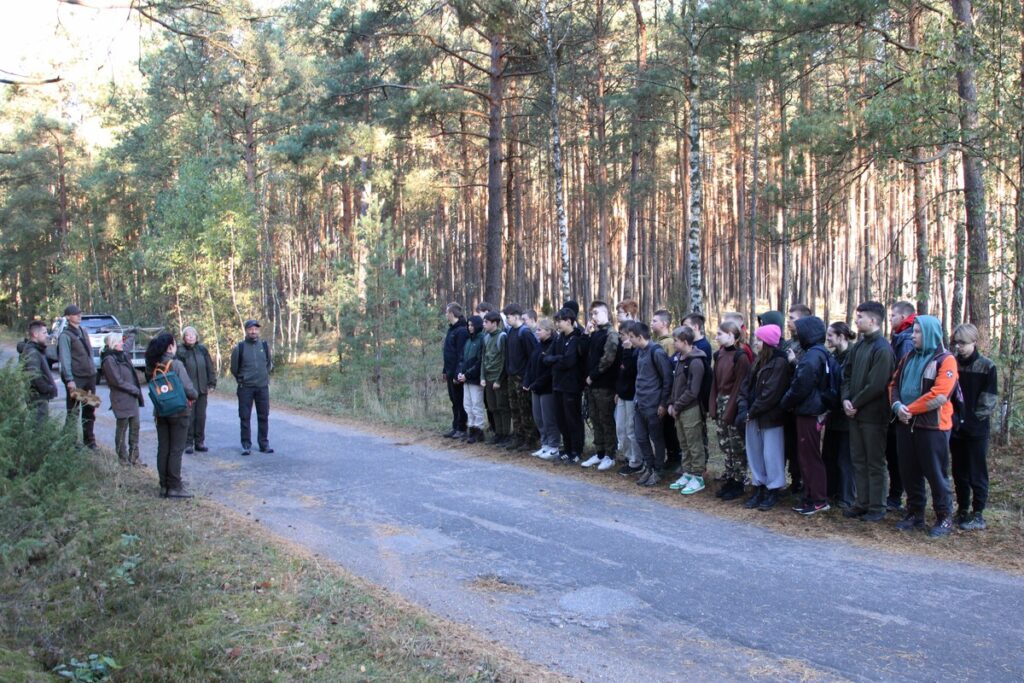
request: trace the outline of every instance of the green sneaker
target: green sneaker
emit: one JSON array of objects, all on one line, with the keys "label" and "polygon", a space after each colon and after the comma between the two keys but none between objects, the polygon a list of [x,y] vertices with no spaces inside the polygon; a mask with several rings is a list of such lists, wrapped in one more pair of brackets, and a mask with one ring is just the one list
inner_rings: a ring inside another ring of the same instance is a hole
[{"label": "green sneaker", "polygon": [[704,489],[705,485],[703,478],[698,476],[692,476],[686,486],[679,490],[682,495],[692,495]]},{"label": "green sneaker", "polygon": [[673,490],[678,490],[682,489],[687,485],[693,475],[687,474],[689,473],[684,473],[681,477],[671,484],[669,488]]}]

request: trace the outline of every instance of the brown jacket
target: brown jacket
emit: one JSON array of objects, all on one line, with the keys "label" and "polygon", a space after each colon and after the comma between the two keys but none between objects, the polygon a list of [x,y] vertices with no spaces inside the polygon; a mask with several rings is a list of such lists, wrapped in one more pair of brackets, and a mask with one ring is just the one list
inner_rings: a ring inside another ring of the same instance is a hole
[{"label": "brown jacket", "polygon": [[144,405],[144,398],[136,372],[126,354],[104,350],[102,357],[101,370],[110,389],[110,407],[116,418],[126,418],[139,416],[139,407]]},{"label": "brown jacket", "polygon": [[677,415],[697,402],[700,396],[705,371],[704,352],[695,347],[685,357],[699,362],[692,362],[688,363],[689,373],[685,372],[684,358],[675,364],[672,394],[672,403]]},{"label": "brown jacket", "polygon": [[[750,361],[745,351],[739,345],[732,347],[719,349],[714,355],[715,364],[713,369],[714,377],[710,398],[710,411],[712,419],[722,419],[728,424],[733,424],[736,416],[737,406],[740,391],[750,370]],[[717,411],[717,396],[729,396],[724,416],[718,416]]]}]

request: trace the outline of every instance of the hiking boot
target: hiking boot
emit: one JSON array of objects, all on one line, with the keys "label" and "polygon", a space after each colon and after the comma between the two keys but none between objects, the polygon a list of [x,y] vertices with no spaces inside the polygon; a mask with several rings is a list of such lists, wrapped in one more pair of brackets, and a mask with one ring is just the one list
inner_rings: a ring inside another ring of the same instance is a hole
[{"label": "hiking boot", "polygon": [[959,526],[966,522],[970,520],[972,516],[970,512],[962,508],[958,508],[958,509],[954,516],[953,521],[957,526]]},{"label": "hiking boot", "polygon": [[597,471],[605,471],[612,468],[615,464],[615,460],[613,457],[605,455],[597,466]]},{"label": "hiking boot", "polygon": [[953,524],[952,517],[948,514],[936,521],[936,524],[929,529],[927,535],[931,538],[936,538],[945,537],[951,534],[953,529]]},{"label": "hiking boot", "polygon": [[984,530],[987,528],[985,520],[982,512],[976,512],[968,517],[969,518],[958,525],[961,530],[969,531],[978,530]]},{"label": "hiking boot", "polygon": [[189,446],[184,450],[184,454],[188,454],[190,455],[194,453],[194,451],[193,447]]},{"label": "hiking boot", "polygon": [[868,512],[859,517],[861,521],[875,523],[880,522],[884,520],[886,516],[886,511],[882,511],[874,512]]},{"label": "hiking boot", "polygon": [[195,446],[195,451],[204,453],[209,451],[209,448],[204,444],[200,444]]},{"label": "hiking boot", "polygon": [[258,449],[260,453],[271,454],[275,452],[274,449],[268,445],[266,446],[262,446]]},{"label": "hiking boot", "polygon": [[732,479],[727,485],[730,489],[721,496],[721,501],[731,501],[743,496],[745,492],[743,484]]},{"label": "hiking boot", "polygon": [[622,476],[631,476],[640,472],[643,470],[643,466],[633,466],[627,463],[618,469],[618,474]]},{"label": "hiking boot", "polygon": [[766,487],[762,486],[755,486],[753,495],[745,501],[744,506],[747,509],[753,509],[758,507],[764,499],[766,492]]},{"label": "hiking boot", "polygon": [[643,485],[646,481],[649,478],[653,475],[655,475],[655,469],[644,466],[640,471],[637,479],[635,483],[638,485]]},{"label": "hiking boot", "polygon": [[687,484],[679,491],[683,495],[690,495],[698,493],[700,491],[704,490],[705,486],[703,478],[696,476],[691,476]]},{"label": "hiking boot", "polygon": [[457,430],[450,438],[456,440],[460,440],[465,438],[467,434],[465,430]]},{"label": "hiking boot", "polygon": [[592,467],[600,463],[602,459],[602,457],[596,453],[582,463],[581,462],[581,467],[588,468]]},{"label": "hiking boot", "polygon": [[779,498],[779,494],[778,490],[772,489],[766,489],[766,490],[760,502],[757,507],[761,511],[767,511],[772,509],[778,502]]},{"label": "hiking boot", "polygon": [[456,438],[459,430],[453,428],[442,434],[442,438]]},{"label": "hiking boot", "polygon": [[922,530],[926,528],[924,517],[915,513],[910,512],[906,512],[900,521],[896,523],[895,528],[900,531],[905,531]]},{"label": "hiking boot", "polygon": [[159,496],[161,498],[165,498],[167,497],[168,489],[165,487],[160,487]]},{"label": "hiking boot", "polygon": [[866,509],[855,506],[851,506],[850,508],[843,510],[842,514],[844,518],[853,519],[857,519],[862,517],[868,512]]},{"label": "hiking boot", "polygon": [[193,497],[193,494],[188,491],[183,487],[177,487],[179,488],[168,489],[165,497],[170,498],[185,499]]},{"label": "hiking boot", "polygon": [[467,435],[464,441],[468,444],[474,444],[478,442],[477,433],[477,429],[471,427],[468,431]]}]

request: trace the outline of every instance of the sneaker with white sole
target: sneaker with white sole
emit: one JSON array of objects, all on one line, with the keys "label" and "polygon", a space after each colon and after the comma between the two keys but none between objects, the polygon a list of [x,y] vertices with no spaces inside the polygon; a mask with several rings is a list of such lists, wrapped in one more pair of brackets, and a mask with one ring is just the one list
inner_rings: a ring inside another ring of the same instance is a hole
[{"label": "sneaker with white sole", "polygon": [[548,447],[542,447],[530,454],[534,457],[541,457],[548,452]]},{"label": "sneaker with white sole", "polygon": [[598,471],[605,471],[612,468],[616,462],[614,458],[606,455],[601,460],[597,467]]},{"label": "sneaker with white sole", "polygon": [[543,460],[550,461],[556,458],[559,454],[558,448],[552,448],[548,447],[548,448],[541,449],[542,453],[538,457]]},{"label": "sneaker with white sole", "polygon": [[687,483],[680,491],[681,494],[686,495],[692,495],[704,489],[705,485],[703,478],[698,476],[691,476]]},{"label": "sneaker with white sole", "polygon": [[598,464],[602,460],[601,456],[595,454],[585,461],[581,463],[581,467],[588,468]]},{"label": "sneaker with white sole", "polygon": [[685,473],[680,477],[668,487],[673,490],[679,490],[685,487],[688,483],[692,475]]}]

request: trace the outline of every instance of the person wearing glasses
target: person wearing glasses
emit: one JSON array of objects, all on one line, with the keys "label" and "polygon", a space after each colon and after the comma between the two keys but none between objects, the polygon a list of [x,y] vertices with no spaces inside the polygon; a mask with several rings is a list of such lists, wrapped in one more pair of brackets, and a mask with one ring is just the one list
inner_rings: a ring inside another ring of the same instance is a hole
[{"label": "person wearing glasses", "polygon": [[954,520],[961,530],[984,530],[986,526],[983,513],[987,502],[988,488],[987,456],[990,436],[990,418],[997,404],[998,383],[996,367],[992,360],[980,354],[978,349],[979,331],[973,324],[960,324],[953,330],[952,343],[958,365],[959,381],[963,396],[959,419],[954,421],[954,430],[950,440],[950,448],[957,509]]}]

